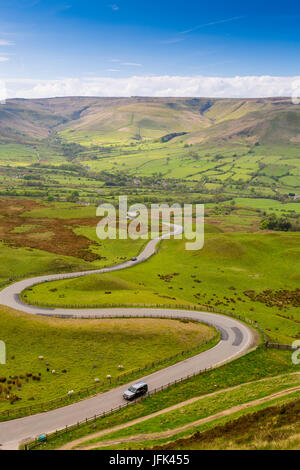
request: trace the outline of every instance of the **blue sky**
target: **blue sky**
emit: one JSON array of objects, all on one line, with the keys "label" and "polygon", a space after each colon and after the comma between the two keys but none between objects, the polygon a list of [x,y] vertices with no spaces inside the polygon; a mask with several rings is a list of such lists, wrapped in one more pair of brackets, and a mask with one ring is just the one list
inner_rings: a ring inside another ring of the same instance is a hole
[{"label": "blue sky", "polygon": [[87,0],[83,1],[73,0],[2,0],[0,23],[0,79],[31,81],[47,81],[70,79],[84,80],[92,77],[111,78],[124,84],[124,78],[162,76],[207,77],[223,78],[257,76],[295,77],[299,76],[300,38],[299,29],[300,7],[297,1],[262,1],[242,2],[238,1],[162,0],[139,1],[135,0]]}]

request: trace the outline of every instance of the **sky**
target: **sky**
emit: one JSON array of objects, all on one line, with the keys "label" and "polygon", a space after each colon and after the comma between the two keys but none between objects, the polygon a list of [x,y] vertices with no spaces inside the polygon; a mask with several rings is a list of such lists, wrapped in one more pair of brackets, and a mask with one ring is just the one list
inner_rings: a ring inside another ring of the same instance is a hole
[{"label": "sky", "polygon": [[0,95],[6,93],[7,97],[37,98],[42,97],[79,95],[90,96],[204,96],[231,97],[290,96],[300,85],[300,37],[299,30],[300,8],[299,2],[287,0],[220,1],[181,0],[57,0],[1,0],[0,31]]}]

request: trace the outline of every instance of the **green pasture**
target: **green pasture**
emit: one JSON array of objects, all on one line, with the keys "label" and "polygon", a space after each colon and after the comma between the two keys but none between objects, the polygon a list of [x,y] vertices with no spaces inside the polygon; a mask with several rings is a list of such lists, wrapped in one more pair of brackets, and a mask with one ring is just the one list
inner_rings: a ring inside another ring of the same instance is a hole
[{"label": "green pasture", "polygon": [[[167,359],[176,354],[202,344],[205,349],[205,344],[215,336],[215,329],[196,322],[183,322],[170,320],[150,319],[76,320],[47,319],[24,314],[1,307],[0,312],[0,323],[1,339],[6,342],[7,354],[7,365],[0,365],[0,411],[33,405],[60,397],[67,397],[70,390],[78,391],[95,384],[95,378],[101,382],[107,380],[107,388],[110,388],[110,381],[106,378],[108,374],[114,379],[127,372],[134,372],[156,361]],[[9,386],[9,379],[15,381],[11,385],[10,393],[18,396],[19,400],[12,404],[5,394],[5,387]],[[32,380],[32,375],[36,377],[40,375],[40,380]],[[1,377],[7,379],[1,381]]]},{"label": "green pasture", "polygon": [[45,251],[26,247],[15,247],[9,246],[2,242],[0,242],[0,282],[4,284],[16,279],[20,278],[33,276],[38,274],[73,271],[75,269],[83,270],[88,268],[90,265],[82,260],[76,258],[59,255]]},{"label": "green pasture", "polygon": [[210,307],[223,311],[229,311],[257,321],[275,341],[291,343],[299,333],[300,310],[298,306],[287,302],[270,307],[264,302],[251,300],[245,293],[252,291],[258,294],[270,289],[276,292],[281,290],[294,291],[299,287],[299,273],[297,267],[300,253],[298,233],[275,233],[206,233],[204,249],[197,251],[186,251],[184,240],[166,240],[162,242],[158,255],[152,257],[146,262],[126,270],[106,275],[92,275],[82,278],[60,281],[39,285],[23,293],[25,301],[42,304],[52,304],[57,306],[76,305],[124,304],[125,305],[142,304],[187,304],[198,305],[201,310]]}]

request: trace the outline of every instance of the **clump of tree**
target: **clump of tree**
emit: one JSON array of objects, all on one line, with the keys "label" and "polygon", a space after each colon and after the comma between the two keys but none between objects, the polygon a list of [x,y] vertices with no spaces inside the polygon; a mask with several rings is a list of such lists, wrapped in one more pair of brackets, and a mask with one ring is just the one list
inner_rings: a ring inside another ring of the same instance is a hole
[{"label": "clump of tree", "polygon": [[175,132],[163,136],[158,139],[157,142],[164,143],[165,143],[175,138],[176,137],[182,136],[187,134],[187,132]]},{"label": "clump of tree", "polygon": [[78,191],[74,191],[69,195],[67,197],[67,201],[70,202],[78,202],[79,200],[79,193]]},{"label": "clump of tree", "polygon": [[292,224],[287,218],[283,217],[277,217],[277,215],[273,213],[262,219],[260,226],[261,229],[266,230],[284,231],[288,231],[292,229]]},{"label": "clump of tree", "polygon": [[195,152],[190,152],[188,156],[192,158],[193,160],[198,161],[200,158],[199,154]]}]

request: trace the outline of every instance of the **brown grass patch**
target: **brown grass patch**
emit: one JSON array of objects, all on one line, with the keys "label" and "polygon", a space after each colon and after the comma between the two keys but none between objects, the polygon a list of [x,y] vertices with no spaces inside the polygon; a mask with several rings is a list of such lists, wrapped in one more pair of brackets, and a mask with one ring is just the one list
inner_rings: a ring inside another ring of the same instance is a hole
[{"label": "brown grass patch", "polygon": [[[27,216],[25,220],[22,216],[23,212],[44,207],[42,204],[29,200],[18,200],[18,205],[16,201],[8,198],[1,198],[0,201],[0,218],[0,239],[11,246],[20,247],[27,247],[46,251],[61,255],[76,257],[88,261],[94,261],[102,257],[89,251],[89,247],[95,243],[84,236],[73,233],[73,228],[81,226],[96,226],[100,218],[70,219],[66,220],[53,218],[54,219],[31,218]],[[25,232],[17,233],[14,229],[23,225],[25,223],[36,227]]]},{"label": "brown grass patch", "polygon": [[295,290],[286,290],[284,289],[276,291],[269,289],[265,290],[258,294],[257,294],[252,290],[246,291],[243,293],[253,301],[261,302],[270,307],[276,307],[280,309],[291,307],[300,307],[300,289],[296,288]]}]

